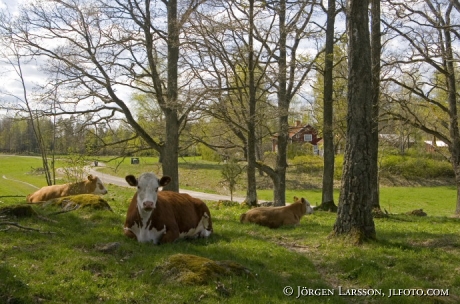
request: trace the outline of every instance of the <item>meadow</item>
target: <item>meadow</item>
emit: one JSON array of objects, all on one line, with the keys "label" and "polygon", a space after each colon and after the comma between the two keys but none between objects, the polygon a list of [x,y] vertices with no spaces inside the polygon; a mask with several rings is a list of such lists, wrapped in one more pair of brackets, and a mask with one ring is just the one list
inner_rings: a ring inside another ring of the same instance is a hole
[{"label": "meadow", "polygon": [[[104,196],[113,211],[84,209],[58,214],[53,209],[34,207],[39,216],[0,219],[36,230],[22,229],[16,226],[0,225],[0,303],[293,303],[298,302],[323,303],[460,303],[460,253],[459,218],[452,217],[455,206],[456,189],[452,186],[430,187],[381,187],[381,206],[391,214],[388,218],[374,218],[378,240],[354,247],[345,240],[330,237],[336,214],[319,211],[303,218],[299,226],[276,229],[239,224],[239,215],[248,209],[244,206],[215,202],[208,202],[213,219],[214,234],[209,239],[187,240],[160,246],[138,243],[123,236],[122,230],[126,209],[135,189],[106,185],[110,193]],[[40,158],[0,156],[0,208],[24,203],[25,196],[34,189],[19,180],[37,186],[44,186],[43,175],[33,174],[40,165]],[[231,261],[243,266],[249,271],[242,274],[220,275],[205,273],[206,281],[198,283],[175,280],[178,267],[163,271],[175,254],[189,254],[217,261]],[[218,193],[227,193],[219,172],[219,164],[184,158],[181,162],[181,187]],[[128,160],[114,167],[108,159],[100,159],[108,164],[103,170],[119,176],[149,171],[161,174],[160,169],[153,159],[141,159],[140,165],[130,165]],[[314,186],[288,190],[286,196],[290,197],[294,195],[306,197],[314,204],[320,202],[321,192]],[[409,216],[406,212],[422,208],[429,215],[425,217]],[[271,200],[271,189],[259,189],[260,199]],[[112,251],[100,250],[101,246],[114,243],[119,245]]]}]

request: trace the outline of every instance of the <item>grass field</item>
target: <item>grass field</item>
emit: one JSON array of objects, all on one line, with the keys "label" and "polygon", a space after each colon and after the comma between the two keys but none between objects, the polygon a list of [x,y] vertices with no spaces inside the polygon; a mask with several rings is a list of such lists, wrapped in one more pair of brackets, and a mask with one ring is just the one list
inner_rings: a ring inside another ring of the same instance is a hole
[{"label": "grass field", "polygon": [[[450,217],[455,207],[456,190],[452,187],[381,188],[381,206],[393,214],[389,218],[375,218],[378,241],[352,247],[342,240],[329,237],[335,220],[335,213],[318,212],[303,218],[299,227],[285,227],[274,230],[253,225],[241,225],[237,219],[246,209],[242,206],[225,206],[216,202],[208,202],[213,218],[214,234],[207,240],[188,240],[161,246],[138,243],[123,236],[122,228],[127,207],[134,190],[107,184],[109,192],[105,197],[113,211],[84,209],[55,215],[53,208],[33,208],[43,217],[9,218],[0,220],[13,222],[39,231],[21,229],[16,226],[0,225],[0,238],[0,303],[296,303],[460,303],[460,252],[459,219]],[[168,259],[177,254],[190,254],[218,261],[231,260],[249,269],[247,274],[210,277],[206,284],[193,284],[175,281],[175,270],[163,271]],[[21,158],[0,156],[0,176],[10,178],[2,180],[0,191],[0,207],[24,203],[24,197],[13,197],[31,192],[33,188],[16,182],[20,180],[39,186],[43,184],[39,177],[26,173],[39,166],[40,159]],[[219,179],[217,165],[189,161],[181,166],[181,180],[185,170],[196,179]],[[291,190],[286,194],[306,197],[314,203],[320,201],[321,191],[313,189]],[[137,173],[156,169],[154,164],[136,167],[128,164],[119,166],[116,174]],[[416,208],[422,208],[428,213],[428,217],[416,217],[403,214]],[[115,242],[119,244],[116,250],[108,252],[99,250],[101,245]],[[259,194],[269,200],[270,191],[266,189]],[[285,295],[290,289],[294,293],[290,296]]]}]

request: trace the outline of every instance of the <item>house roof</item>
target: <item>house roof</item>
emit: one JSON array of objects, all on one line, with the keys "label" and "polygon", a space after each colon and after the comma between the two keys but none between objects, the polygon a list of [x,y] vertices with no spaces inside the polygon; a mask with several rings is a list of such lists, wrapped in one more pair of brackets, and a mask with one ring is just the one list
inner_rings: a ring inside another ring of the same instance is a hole
[{"label": "house roof", "polygon": [[[299,133],[303,130],[307,128],[312,130],[315,131],[315,128],[313,127],[309,124],[302,125],[300,121],[296,121],[296,125],[294,126],[289,126],[289,130],[288,133],[289,139],[292,139],[295,135]],[[277,138],[279,134],[277,133],[276,133],[271,137],[276,138]]]},{"label": "house roof", "polygon": [[[438,140],[436,141],[435,142],[435,146],[438,147],[448,147],[448,146],[445,142]],[[424,142],[428,145],[433,146],[433,141],[431,140],[425,140]]]},{"label": "house roof", "polygon": [[299,133],[304,129],[308,128],[313,129],[311,125],[308,124],[304,125],[297,124],[296,126],[290,126],[289,129],[289,138],[293,138],[295,135]]}]

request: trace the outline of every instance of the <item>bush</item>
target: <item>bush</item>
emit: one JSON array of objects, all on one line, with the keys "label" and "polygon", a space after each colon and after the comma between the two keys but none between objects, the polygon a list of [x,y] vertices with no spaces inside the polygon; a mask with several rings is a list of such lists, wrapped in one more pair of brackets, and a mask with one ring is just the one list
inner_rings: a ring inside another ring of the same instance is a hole
[{"label": "bush", "polygon": [[304,144],[296,143],[292,143],[294,144],[289,144],[287,148],[287,158],[289,159],[293,159],[297,157],[304,156],[309,156],[314,155],[314,152],[313,145],[309,143],[302,143]]},{"label": "bush", "polygon": [[319,156],[309,155],[306,155],[302,156],[297,156],[292,159],[289,165],[295,167],[295,171],[299,173],[316,174],[321,174],[323,171],[324,166],[323,163],[323,157]]},{"label": "bush", "polygon": [[222,160],[220,155],[215,151],[204,145],[200,144],[197,148],[197,153],[201,155],[202,159],[203,160],[216,162],[220,162]]},{"label": "bush", "polygon": [[418,178],[450,178],[454,177],[454,173],[450,163],[443,161],[423,157],[415,157],[395,155],[391,155],[383,158],[380,165],[380,169],[382,176],[395,175],[399,175],[409,179]]}]

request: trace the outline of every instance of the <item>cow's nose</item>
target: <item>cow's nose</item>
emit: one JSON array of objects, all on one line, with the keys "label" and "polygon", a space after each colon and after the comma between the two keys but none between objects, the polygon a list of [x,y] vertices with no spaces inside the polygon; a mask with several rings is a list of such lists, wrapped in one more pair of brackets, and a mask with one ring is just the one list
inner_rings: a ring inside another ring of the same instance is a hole
[{"label": "cow's nose", "polygon": [[154,203],[150,201],[147,201],[143,202],[144,209],[149,210],[150,210],[154,208]]}]

